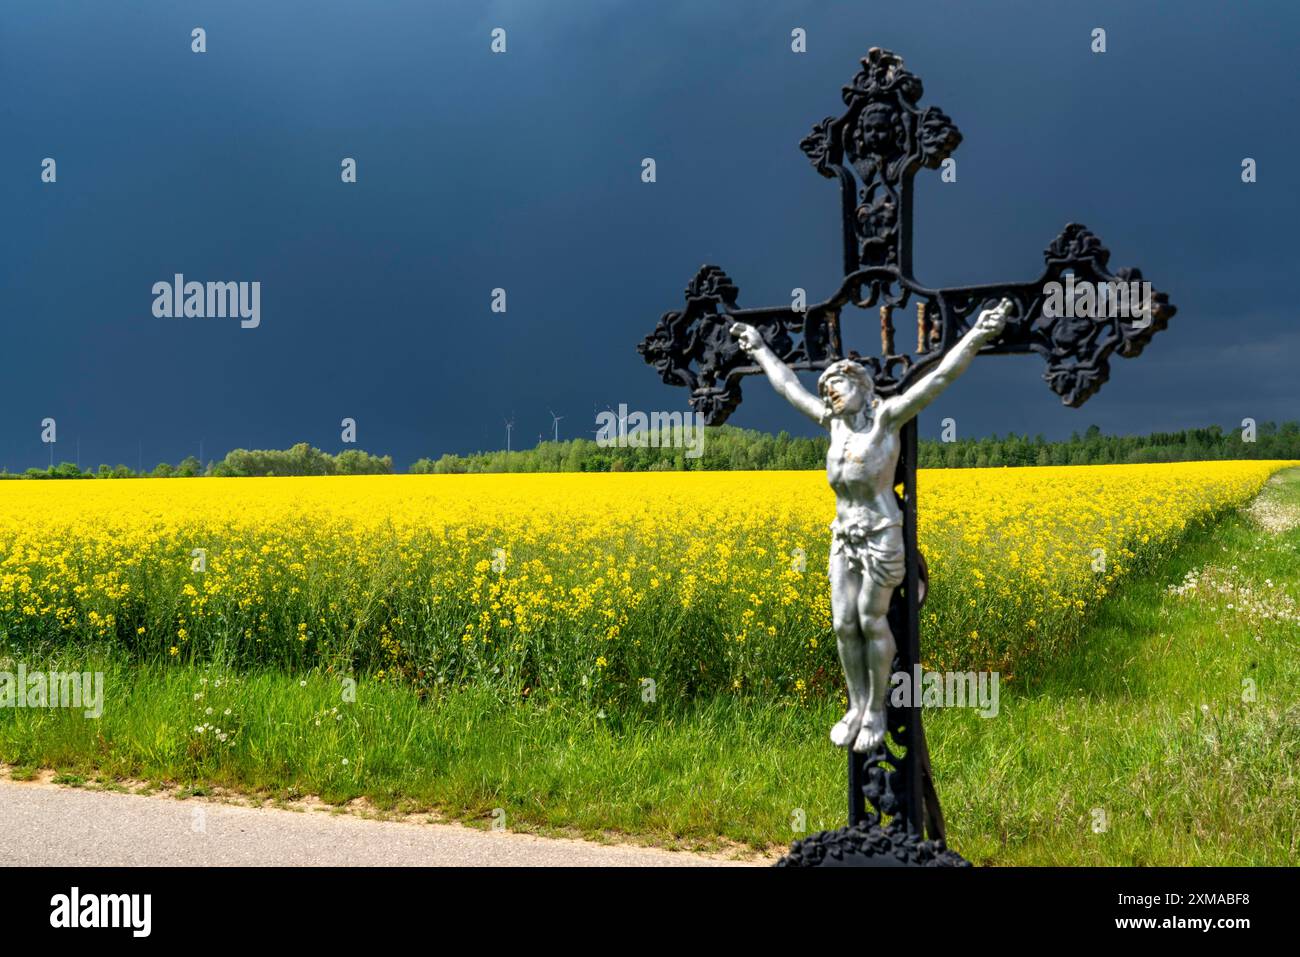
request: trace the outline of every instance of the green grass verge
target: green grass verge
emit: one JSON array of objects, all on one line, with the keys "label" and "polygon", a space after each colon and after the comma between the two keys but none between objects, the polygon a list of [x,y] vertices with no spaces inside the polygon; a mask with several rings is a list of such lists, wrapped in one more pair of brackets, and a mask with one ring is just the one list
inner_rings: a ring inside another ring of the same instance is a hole
[{"label": "green grass verge", "polygon": [[[15,778],[30,778],[36,767],[53,768],[67,781],[170,780],[196,795],[217,786],[281,799],[311,794],[337,804],[363,795],[382,808],[439,811],[452,818],[487,825],[500,807],[510,829],[625,837],[666,846],[709,848],[737,842],[767,850],[791,840],[799,810],[811,829],[839,826],[844,814],[844,757],[824,739],[840,708],[835,702],[767,703],[751,698],[718,697],[669,711],[652,702],[606,714],[575,703],[518,703],[485,690],[459,690],[424,702],[402,687],[362,680],[351,702],[338,681],[321,674],[290,676],[272,671],[232,674],[195,666],[129,666],[111,661],[96,666],[105,671],[105,713],[94,721],[68,709],[0,709],[0,760],[16,768]],[[1297,623],[1262,618],[1262,608],[1300,590],[1300,527],[1269,532],[1239,513],[1191,535],[1174,557],[1112,595],[1071,652],[1024,667],[1015,685],[1003,685],[998,717],[986,719],[968,710],[931,711],[926,719],[952,845],[977,864],[1294,864],[1300,827],[1300,660]],[[1300,514],[1300,469],[1276,477],[1263,499],[1282,513]],[[1180,596],[1168,592],[1190,571],[1209,568],[1221,591]],[[72,670],[67,660],[43,665]]]}]

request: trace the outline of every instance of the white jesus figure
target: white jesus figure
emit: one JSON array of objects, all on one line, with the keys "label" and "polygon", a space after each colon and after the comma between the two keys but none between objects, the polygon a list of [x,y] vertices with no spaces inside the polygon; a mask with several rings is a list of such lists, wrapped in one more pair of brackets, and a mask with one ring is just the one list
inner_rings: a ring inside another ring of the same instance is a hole
[{"label": "white jesus figure", "polygon": [[832,743],[862,753],[873,751],[885,739],[888,684],[897,645],[886,618],[893,592],[906,576],[902,513],[892,492],[900,447],[899,429],[928,405],[964,371],[983,345],[1001,333],[1012,304],[1005,298],[996,307],[982,311],[974,325],[936,365],[904,393],[884,400],[877,396],[868,370],[852,360],[839,360],[824,370],[818,381],[818,397],[805,390],[793,371],[772,352],[754,327],[738,322],[730,330],[744,350],[762,369],[777,392],[800,411],[830,431],[826,476],[837,498],[829,562],[832,620],[848,691],[849,709],[830,731]]}]

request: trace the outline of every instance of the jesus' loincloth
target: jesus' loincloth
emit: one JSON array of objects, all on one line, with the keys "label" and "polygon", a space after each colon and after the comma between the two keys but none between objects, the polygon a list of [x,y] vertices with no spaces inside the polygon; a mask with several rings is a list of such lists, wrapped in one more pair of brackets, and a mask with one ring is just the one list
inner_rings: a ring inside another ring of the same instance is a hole
[{"label": "jesus' loincloth", "polygon": [[901,518],[883,523],[869,523],[861,521],[848,521],[837,518],[831,525],[832,538],[831,555],[841,555],[846,562],[878,585],[890,588],[896,587],[904,580],[906,567],[904,541]]}]

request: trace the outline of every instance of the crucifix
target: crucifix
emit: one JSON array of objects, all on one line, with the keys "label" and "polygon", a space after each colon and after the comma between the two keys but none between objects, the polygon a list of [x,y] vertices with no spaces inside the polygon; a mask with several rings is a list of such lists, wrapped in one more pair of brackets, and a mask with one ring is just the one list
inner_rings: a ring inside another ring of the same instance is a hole
[{"label": "crucifix", "polygon": [[[912,180],[920,168],[941,169],[962,140],[954,123],[936,106],[921,107],[922,83],[894,53],[873,47],[842,96],[845,112],[821,121],[799,145],[819,174],[840,184],[844,278],[828,300],[786,307],[740,308],[738,288],[719,267],[705,264],[687,286],[685,309],[667,312],[637,349],[668,384],[688,387],[691,404],[709,426],[721,424],[740,403],[742,378],[764,373],[778,393],[831,432],[827,477],[838,497],[829,564],[836,635],[849,693],[849,710],[831,731],[832,742],[848,750],[849,826],[796,841],[782,864],[801,866],[964,864],[948,847],[917,701],[901,708],[886,700],[890,671],[909,674],[920,659],[919,612],[929,580],[917,542],[917,414],[978,355],[1037,353],[1048,362],[1044,379],[1067,406],[1079,407],[1107,381],[1111,354],[1134,358],[1176,312],[1165,294],[1152,291],[1137,269],[1109,270],[1109,253],[1086,227],[1071,222],[1045,250],[1045,267],[1036,281],[931,289],[914,278],[912,260]],[[841,323],[850,310],[874,310],[880,318],[880,353],[867,356],[843,348]],[[915,336],[898,341],[895,314],[914,306]],[[820,372],[817,395],[802,387],[796,372]]]}]

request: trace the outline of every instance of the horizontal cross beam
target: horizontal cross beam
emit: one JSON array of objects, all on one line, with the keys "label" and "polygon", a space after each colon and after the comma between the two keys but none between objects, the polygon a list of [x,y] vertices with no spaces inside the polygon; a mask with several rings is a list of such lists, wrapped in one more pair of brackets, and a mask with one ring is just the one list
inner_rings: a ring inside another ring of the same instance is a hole
[{"label": "horizontal cross beam", "polygon": [[[870,368],[880,395],[901,392],[960,339],[983,308],[1006,297],[1016,307],[1001,336],[984,348],[983,354],[1037,353],[1048,362],[1044,378],[1067,406],[1079,407],[1108,380],[1110,356],[1135,357],[1176,312],[1165,294],[1146,287],[1139,269],[1123,268],[1110,272],[1106,247],[1084,226],[1072,223],[1046,248],[1044,269],[1035,281],[930,289],[890,267],[861,268],[846,277],[833,297],[800,310],[790,307],[740,308],[738,287],[718,266],[704,265],[687,287],[685,309],[666,313],[638,349],[666,383],[689,388],[691,404],[709,424],[721,424],[741,402],[741,378],[762,372],[741,350],[729,330],[736,321],[753,325],[782,361],[799,371],[818,371],[847,355]],[[878,357],[845,352],[840,328],[847,310],[880,307],[883,347]],[[916,336],[903,329],[901,343],[915,342],[915,350],[898,349],[897,310],[916,303]]]}]

